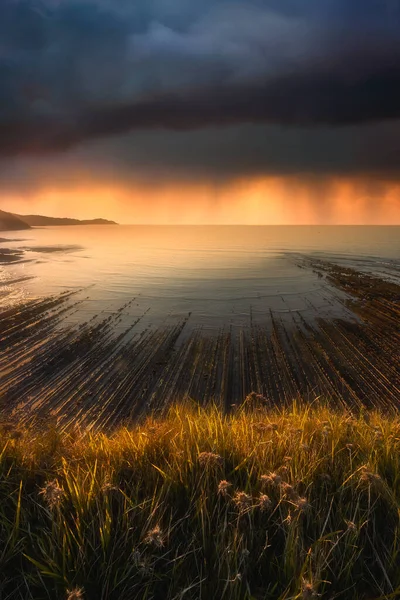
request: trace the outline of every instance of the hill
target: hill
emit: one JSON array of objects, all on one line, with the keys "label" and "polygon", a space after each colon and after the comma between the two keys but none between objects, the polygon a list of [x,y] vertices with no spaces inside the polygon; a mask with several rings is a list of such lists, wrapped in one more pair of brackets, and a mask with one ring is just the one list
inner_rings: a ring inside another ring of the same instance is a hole
[{"label": "hill", "polygon": [[23,230],[30,229],[30,225],[26,222],[17,216],[7,212],[0,210],[0,231],[4,231]]},{"label": "hill", "polygon": [[70,218],[59,218],[51,217],[40,215],[20,215],[14,214],[13,216],[21,220],[29,225],[34,227],[41,226],[60,226],[83,225],[116,225],[116,222],[104,219],[98,218],[90,220],[81,220]]}]

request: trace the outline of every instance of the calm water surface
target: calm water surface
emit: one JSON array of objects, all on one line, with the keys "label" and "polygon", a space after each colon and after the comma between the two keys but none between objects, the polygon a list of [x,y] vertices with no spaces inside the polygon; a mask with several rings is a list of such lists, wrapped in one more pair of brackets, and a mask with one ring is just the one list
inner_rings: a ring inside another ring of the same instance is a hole
[{"label": "calm water surface", "polygon": [[73,289],[83,289],[79,296],[83,301],[69,320],[78,322],[100,313],[114,312],[132,298],[137,298],[124,314],[125,323],[142,316],[143,327],[172,322],[190,314],[190,324],[209,330],[228,325],[240,326],[262,319],[272,311],[288,314],[293,311],[313,312],[319,316],[339,316],[343,308],[330,286],[310,270],[298,268],[299,255],[312,255],[395,278],[400,264],[400,227],[321,227],[269,226],[251,227],[217,226],[79,226],[42,228],[23,232],[1,233],[1,237],[11,241],[2,241],[1,247],[24,249],[23,262],[0,266],[4,302],[14,302],[27,297],[37,297]]}]

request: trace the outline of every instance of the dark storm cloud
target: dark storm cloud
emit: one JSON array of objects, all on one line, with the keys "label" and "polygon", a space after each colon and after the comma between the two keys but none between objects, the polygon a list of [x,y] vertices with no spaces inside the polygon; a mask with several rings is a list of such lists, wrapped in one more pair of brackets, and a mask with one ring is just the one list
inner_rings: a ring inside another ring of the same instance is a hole
[{"label": "dark storm cloud", "polygon": [[[199,170],[208,170],[212,144],[219,148],[218,162],[222,171],[238,168],[232,156],[232,131],[242,131],[246,124],[264,124],[258,130],[249,126],[241,164],[254,163],[254,169],[279,170],[308,169],[315,157],[318,170],[318,156],[332,157],[331,170],[361,169],[367,163],[370,167],[394,169],[396,141],[384,126],[375,126],[375,139],[384,145],[381,149],[388,158],[384,166],[377,147],[361,149],[353,157],[339,146],[352,138],[344,133],[336,136],[329,131],[339,126],[365,126],[369,123],[400,118],[400,6],[398,0],[310,0],[303,2],[291,0],[257,0],[240,4],[222,0],[206,0],[200,4],[179,0],[151,0],[132,2],[121,0],[101,0],[82,2],[67,0],[3,0],[0,6],[0,155],[4,158],[20,154],[27,156],[56,153],[85,146],[88,141],[135,132],[127,142],[108,141],[109,159],[125,165],[128,159],[120,156],[117,147],[124,147],[136,165],[158,166],[164,157],[166,166],[171,160],[171,145],[160,143],[166,154],[160,158],[160,148],[152,146],[154,135],[175,145],[174,161],[185,167],[188,153],[196,155]],[[314,145],[317,138],[322,147],[334,141],[333,146],[316,152]],[[272,133],[278,156],[271,151],[268,136]],[[351,132],[355,139],[365,139],[364,133]],[[87,155],[98,156],[94,144]],[[103,158],[108,154],[102,141]]]},{"label": "dark storm cloud", "polygon": [[357,82],[333,71],[328,75],[324,73],[298,74],[272,80],[266,83],[228,85],[218,88],[158,96],[129,104],[86,110],[70,120],[62,118],[55,119],[43,118],[30,121],[10,121],[0,126],[0,153],[7,155],[18,153],[31,153],[66,150],[80,143],[96,138],[123,133],[130,130],[157,129],[189,130],[203,128],[207,126],[226,125],[243,122],[255,123],[260,122],[302,126],[333,125],[345,125],[400,117],[400,75],[394,67],[370,75]]},{"label": "dark storm cloud", "polygon": [[31,156],[18,161],[11,158],[0,162],[0,179],[3,189],[22,190],[26,193],[41,186],[43,181],[62,187],[83,179],[107,185],[111,182],[127,184],[141,181],[145,184],[157,181],[202,181],[227,182],[233,177],[260,175],[291,175],[296,174],[323,176],[327,174],[346,177],[356,175],[395,180],[399,179],[400,133],[400,120],[395,122],[355,125],[341,128],[321,127],[313,129],[272,125],[237,125],[224,128],[222,136],[220,127],[193,131],[167,132],[156,130],[150,132],[138,131],[132,140],[132,135],[103,139],[92,145],[82,145],[67,153],[57,153],[47,156],[46,160]]}]

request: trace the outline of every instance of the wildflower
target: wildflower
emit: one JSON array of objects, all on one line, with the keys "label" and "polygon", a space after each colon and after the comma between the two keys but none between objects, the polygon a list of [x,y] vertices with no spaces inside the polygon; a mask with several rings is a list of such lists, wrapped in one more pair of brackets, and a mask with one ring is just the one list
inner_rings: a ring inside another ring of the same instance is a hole
[{"label": "wildflower", "polygon": [[223,460],[221,456],[215,453],[211,452],[201,452],[198,456],[198,460],[201,466],[217,466],[222,464]]},{"label": "wildflower", "polygon": [[271,484],[275,486],[277,486],[281,484],[282,480],[281,476],[274,472],[270,472],[269,474],[265,474],[260,477],[261,481],[263,485]]},{"label": "wildflower", "polygon": [[243,512],[252,507],[252,497],[248,494],[242,491],[237,491],[233,497],[233,501],[236,506],[239,510],[241,512]]},{"label": "wildflower", "polygon": [[355,445],[351,443],[347,443],[346,446],[347,449],[351,452],[353,450],[354,446]]},{"label": "wildflower", "polygon": [[259,502],[258,505],[261,511],[261,512],[265,512],[269,510],[272,505],[272,503],[268,495],[261,493],[259,498]]},{"label": "wildflower", "polygon": [[159,548],[163,547],[165,542],[164,539],[161,529],[159,525],[156,525],[153,529],[148,532],[146,537],[144,541],[148,545],[152,545],[158,548]]},{"label": "wildflower", "polygon": [[226,480],[222,480],[219,482],[218,489],[218,493],[225,497],[228,495],[229,491],[229,490],[232,486],[232,484]]},{"label": "wildflower", "polygon": [[301,589],[301,598],[304,600],[308,600],[312,598],[315,598],[319,596],[316,591],[312,583],[308,581],[303,579]]},{"label": "wildflower", "polygon": [[84,596],[83,597],[83,592],[84,592],[83,588],[75,588],[71,590],[67,590],[67,600],[82,600]]},{"label": "wildflower", "polygon": [[50,482],[46,482],[45,486],[38,493],[43,496],[50,508],[53,508],[61,503],[61,501],[65,493],[63,489],[59,486],[57,481],[55,480]]}]

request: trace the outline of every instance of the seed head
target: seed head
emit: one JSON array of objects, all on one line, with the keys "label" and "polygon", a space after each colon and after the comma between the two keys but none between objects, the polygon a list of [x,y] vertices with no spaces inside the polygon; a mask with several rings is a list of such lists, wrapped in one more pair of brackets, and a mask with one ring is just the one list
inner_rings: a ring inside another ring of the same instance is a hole
[{"label": "seed head", "polygon": [[257,422],[252,424],[252,428],[256,431],[260,433],[264,432],[267,428],[266,424],[261,422]]},{"label": "seed head", "polygon": [[262,513],[267,511],[271,508],[272,504],[272,503],[268,495],[260,493],[259,501],[258,505]]},{"label": "seed head", "polygon": [[293,486],[286,482],[282,482],[280,486],[281,492],[284,496],[291,499],[292,500],[297,500],[298,496],[298,495]]},{"label": "seed head", "polygon": [[315,598],[319,596],[316,591],[312,583],[306,580],[302,580],[301,594],[302,600],[308,600],[312,598]]},{"label": "seed head", "polygon": [[301,512],[303,512],[307,511],[310,507],[310,505],[305,497],[300,497],[296,500],[295,505],[296,503],[296,509]]},{"label": "seed head", "polygon": [[201,452],[198,456],[198,460],[200,465],[204,467],[211,466],[218,466],[222,464],[223,460],[221,456],[215,453],[211,452]]},{"label": "seed head", "polygon": [[63,489],[59,486],[57,481],[54,480],[50,482],[46,482],[45,486],[40,489],[39,494],[43,496],[50,508],[54,508],[60,504],[65,493]]},{"label": "seed head", "polygon": [[291,427],[289,430],[289,431],[292,435],[301,436],[303,433],[303,429],[299,428]]},{"label": "seed head", "polygon": [[241,512],[243,512],[252,507],[252,497],[248,494],[242,491],[237,491],[233,497],[233,501],[235,505],[239,510]]},{"label": "seed head", "polygon": [[288,524],[289,525],[291,524],[292,520],[292,516],[290,510],[287,516],[284,520],[283,522]]},{"label": "seed head", "polygon": [[262,475],[261,476],[260,478],[263,485],[266,485],[271,484],[275,486],[277,486],[281,484],[282,480],[281,476],[278,474],[274,472],[270,472],[270,473]]},{"label": "seed head", "polygon": [[67,590],[67,600],[82,600],[84,596],[84,592],[83,588],[73,588],[75,589]]},{"label": "seed head", "polygon": [[258,395],[256,392],[252,391],[247,395],[245,399],[245,403],[252,403],[256,401]]},{"label": "seed head", "polygon": [[248,560],[249,556],[250,556],[250,552],[247,548],[243,548],[241,552],[241,557],[242,561],[244,561]]},{"label": "seed head", "polygon": [[154,571],[154,570],[153,564],[150,557],[148,556],[143,556],[137,565],[140,572],[144,577],[148,577],[152,575]]},{"label": "seed head", "polygon": [[165,541],[161,529],[159,525],[156,525],[153,529],[148,532],[144,540],[147,545],[152,545],[158,548],[160,548],[164,546]]},{"label": "seed head", "polygon": [[228,496],[230,488],[232,487],[232,484],[226,480],[222,480],[219,482],[218,489],[218,493],[224,497]]},{"label": "seed head", "polygon": [[104,492],[109,492],[114,490],[118,490],[118,488],[110,483],[111,482],[106,481],[102,486],[101,490]]},{"label": "seed head", "polygon": [[332,428],[327,426],[325,426],[324,428],[323,426],[322,434],[324,437],[328,437],[332,432]]},{"label": "seed head", "polygon": [[132,554],[132,559],[133,563],[137,566],[139,566],[142,557],[140,551],[136,549],[133,549]]},{"label": "seed head", "polygon": [[346,521],[348,531],[357,531],[357,527],[355,523],[351,521]]},{"label": "seed head", "polygon": [[381,479],[380,475],[369,470],[365,467],[364,467],[361,472],[360,478],[360,482],[366,482],[370,484],[377,483],[381,481]]},{"label": "seed head", "polygon": [[267,430],[273,431],[277,431],[278,429],[278,424],[276,423],[271,423],[267,424]]}]

